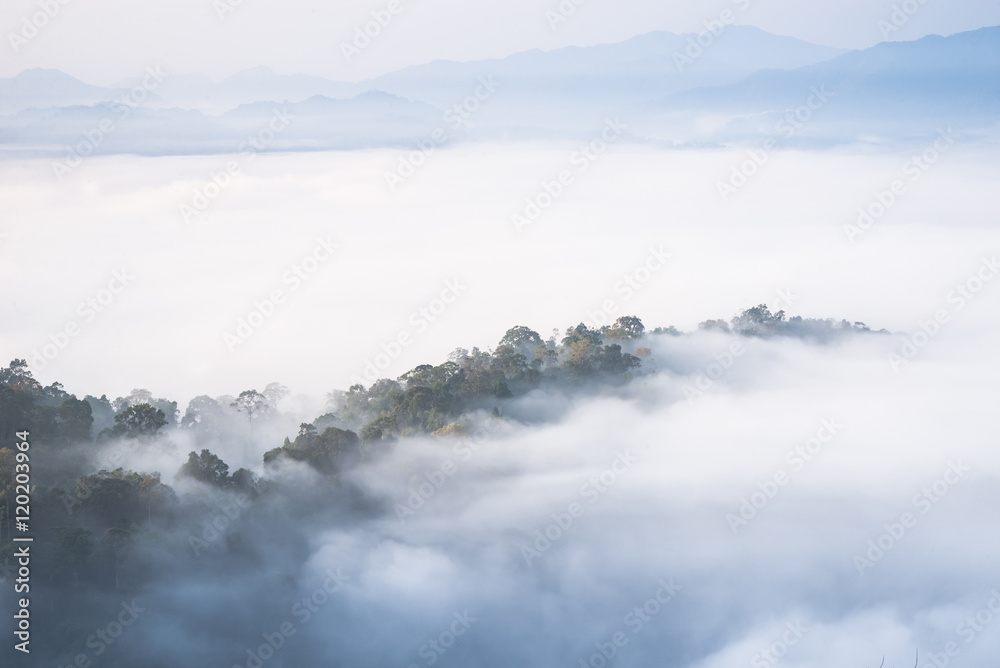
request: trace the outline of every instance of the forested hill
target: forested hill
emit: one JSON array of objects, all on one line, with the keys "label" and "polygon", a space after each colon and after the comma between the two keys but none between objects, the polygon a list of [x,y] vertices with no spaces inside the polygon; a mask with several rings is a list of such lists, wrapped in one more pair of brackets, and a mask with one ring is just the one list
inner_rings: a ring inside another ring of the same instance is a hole
[{"label": "forested hill", "polygon": [[[58,382],[42,387],[21,358],[0,369],[0,429],[7,444],[17,432],[31,432],[32,523],[38,572],[47,574],[38,591],[58,592],[67,607],[59,623],[41,632],[54,660],[73,648],[64,638],[78,639],[92,632],[88,620],[110,604],[176,578],[227,572],[234,560],[250,563],[263,557],[260,549],[302,552],[311,525],[324,526],[334,517],[370,517],[393,513],[391,502],[353,487],[346,471],[357,462],[374,462],[383,453],[406,448],[409,437],[431,435],[459,443],[483,422],[509,423],[515,408],[539,404],[543,397],[566,397],[627,389],[632,379],[669,370],[657,367],[652,349],[712,331],[731,337],[801,337],[821,343],[842,337],[867,335],[870,330],[862,323],[791,318],[758,305],[728,321],[705,321],[696,333],[684,334],[671,327],[647,331],[638,317],[621,317],[612,325],[597,330],[580,324],[546,340],[525,326],[510,328],[492,351],[458,349],[439,365],[420,365],[394,380],[383,379],[328,394],[327,412],[309,422],[300,422],[287,388],[277,382],[233,396],[193,398],[182,416],[175,402],[140,389],[111,401],[105,396],[72,396]],[[0,579],[12,576],[14,519],[9,511],[15,491],[15,452],[8,446],[0,450]],[[217,452],[227,458],[242,457],[246,467],[233,471]],[[168,486],[157,472],[134,472],[166,467]],[[301,528],[292,535],[284,530],[290,523]]]},{"label": "forested hill", "polygon": [[[582,324],[567,329],[559,340],[554,332],[547,340],[524,325],[510,328],[492,351],[456,349],[444,363],[419,365],[395,379],[377,379],[368,388],[358,383],[347,390],[328,393],[328,412],[300,428],[305,437],[332,426],[351,433],[362,444],[461,427],[455,423],[466,413],[485,408],[500,412],[505,400],[520,397],[539,387],[570,393],[587,388],[621,385],[639,374],[649,373],[650,341],[656,336],[685,336],[672,326],[648,331],[638,317],[624,316],[598,330]],[[104,395],[79,398],[66,392],[59,382],[45,387],[36,381],[24,359],[16,359],[0,371],[0,432],[29,429],[38,442],[54,448],[87,442],[105,443],[123,439],[151,439],[179,430],[207,438],[227,430],[226,422],[237,418],[251,424],[272,418],[289,390],[279,383],[270,383],[262,391],[246,390],[235,396],[195,396],[181,417],[176,402],[140,389],[111,401]],[[822,341],[871,330],[863,323],[822,319],[787,318],[783,311],[773,313],[763,304],[744,311],[730,320],[709,320],[701,323],[698,331],[717,331],[752,337],[790,336]],[[298,456],[287,438],[283,448],[266,453],[265,462],[282,455]]]}]

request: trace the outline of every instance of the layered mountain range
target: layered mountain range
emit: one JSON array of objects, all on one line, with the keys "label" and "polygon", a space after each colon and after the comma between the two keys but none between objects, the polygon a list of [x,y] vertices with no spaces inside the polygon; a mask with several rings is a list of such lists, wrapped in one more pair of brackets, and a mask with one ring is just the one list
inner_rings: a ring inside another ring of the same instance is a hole
[{"label": "layered mountain range", "polygon": [[[803,144],[905,141],[934,134],[942,126],[979,134],[995,132],[1000,114],[1000,26],[946,36],[930,36],[911,42],[885,42],[864,50],[846,51],[773,35],[752,27],[732,25],[701,35],[651,32],[620,43],[518,53],[505,58],[467,62],[435,61],[360,82],[340,82],[305,74],[281,75],[263,67],[245,70],[216,83],[201,74],[168,74],[152,64],[137,77],[108,87],[92,86],[57,70],[33,69],[0,81],[0,148],[13,155],[57,155],[89,142],[93,153],[129,152],[149,155],[234,152],[249,138],[259,137],[260,150],[304,150],[411,147],[437,134],[444,141],[494,140],[585,139],[598,132],[609,117],[629,125],[626,139],[671,146],[718,145],[772,136]],[[290,119],[278,132],[273,129],[275,115]]]}]

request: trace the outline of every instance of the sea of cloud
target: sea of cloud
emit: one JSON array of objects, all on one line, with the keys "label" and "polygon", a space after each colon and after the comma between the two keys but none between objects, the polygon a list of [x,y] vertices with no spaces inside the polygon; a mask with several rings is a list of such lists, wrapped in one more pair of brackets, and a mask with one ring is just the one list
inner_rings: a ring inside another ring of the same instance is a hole
[{"label": "sea of cloud", "polygon": [[[8,286],[1,304],[4,355],[26,357],[40,380],[63,382],[71,391],[119,396],[140,385],[184,403],[196,394],[232,394],[276,380],[311,396],[376,375],[394,377],[417,364],[440,361],[456,346],[489,348],[514,324],[529,325],[544,336],[582,320],[595,325],[624,314],[639,315],[649,327],[673,325],[688,331],[707,318],[725,318],[759,302],[807,316],[845,318],[896,331],[911,331],[947,303],[953,287],[969,279],[997,248],[996,209],[984,195],[996,179],[995,149],[958,142],[915,180],[903,169],[925,146],[878,150],[869,146],[810,152],[777,151],[725,201],[718,188],[750,159],[746,150],[661,150],[629,143],[613,144],[595,160],[578,158],[578,144],[478,144],[439,149],[394,192],[384,178],[408,152],[391,150],[265,154],[237,160],[239,171],[224,187],[209,187],[233,156],[90,158],[60,183],[47,160],[0,162],[0,191],[6,204],[0,231],[0,278]],[[895,179],[904,182],[904,192],[859,235],[844,228],[858,223],[859,209],[874,210]],[[532,212],[564,171],[572,180],[528,225],[515,226],[513,216]],[[977,302],[960,314],[966,323],[988,321],[992,310]],[[206,192],[215,195],[186,222],[180,208]],[[60,336],[72,324],[77,335]]]},{"label": "sea of cloud", "polygon": [[[148,613],[115,651],[161,664],[407,666],[788,666],[907,665],[919,649],[921,666],[991,666],[997,651],[996,507],[1000,465],[993,422],[1000,363],[995,340],[1000,286],[989,269],[999,240],[989,190],[997,175],[994,149],[957,146],[908,188],[863,235],[850,241],[844,229],[903,173],[906,151],[779,152],[727,202],[716,189],[747,156],[744,150],[664,151],[622,143],[582,172],[531,225],[518,232],[511,220],[573,161],[574,145],[474,146],[438,152],[394,194],[383,179],[399,160],[397,151],[261,155],[189,224],[178,211],[226,160],[220,157],[94,158],[58,185],[47,162],[0,162],[0,196],[8,202],[0,247],[5,355],[27,357],[73,320],[81,331],[35,375],[78,393],[121,395],[137,385],[184,402],[195,394],[231,393],[278,379],[305,395],[345,386],[381,353],[393,358],[378,375],[394,377],[418,363],[441,361],[454,346],[493,346],[509,325],[526,324],[543,333],[607,312],[685,329],[763,301],[806,316],[847,318],[895,332],[824,342],[740,339],[717,333],[654,339],[650,373],[623,388],[570,399],[540,392],[507,406],[499,421],[483,414],[467,440],[407,439],[340,478],[352,497],[320,512],[330,484],[300,466],[267,473],[300,496],[284,496],[244,529],[223,569],[183,568],[181,558],[163,554],[164,571],[142,596]],[[224,335],[275,289],[286,299],[230,354]],[[125,268],[134,276],[90,322],[77,309]],[[275,443],[269,433],[220,453],[226,461],[251,463]],[[463,286],[432,322],[419,311],[433,308],[449,280]],[[310,257],[317,268],[297,287],[283,276]],[[166,460],[134,455],[131,468],[166,468]],[[314,253],[327,234],[339,247],[325,260]],[[651,249],[671,254],[664,266],[652,270]],[[401,333],[412,341],[391,357]]]}]

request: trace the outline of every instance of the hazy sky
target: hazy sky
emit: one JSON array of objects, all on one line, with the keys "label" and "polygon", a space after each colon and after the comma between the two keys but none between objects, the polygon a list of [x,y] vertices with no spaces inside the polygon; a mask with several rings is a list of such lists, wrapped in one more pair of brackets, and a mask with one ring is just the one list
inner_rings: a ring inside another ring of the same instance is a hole
[{"label": "hazy sky", "polygon": [[[342,566],[353,580],[269,666],[314,665],[332,656],[348,665],[408,665],[455,611],[470,610],[480,621],[442,665],[579,665],[670,577],[685,589],[614,661],[621,668],[658,665],[670,647],[673,663],[694,668],[743,667],[800,621],[810,630],[781,666],[911,665],[913,650],[940,652],[966,616],[984,608],[996,587],[998,455],[992,417],[997,401],[1000,234],[994,192],[998,174],[996,136],[971,132],[914,178],[904,168],[917,148],[866,144],[811,151],[777,150],[731,199],[720,199],[718,184],[749,158],[746,147],[666,149],[622,140],[573,178],[533,225],[518,232],[510,218],[570,165],[579,143],[556,141],[457,144],[436,152],[397,190],[384,181],[407,149],[180,156],[94,155],[60,182],[49,159],[0,159],[0,365],[24,356],[41,383],[62,382],[71,393],[119,396],[141,386],[184,407],[195,394],[232,394],[278,381],[311,396],[442,360],[456,347],[493,347],[509,326],[528,325],[544,336],[582,321],[597,327],[625,314],[687,330],[762,302],[793,314],[863,321],[895,333],[811,346],[795,339],[747,340],[747,352],[704,397],[684,402],[682,387],[731,341],[715,333],[652,341],[652,358],[662,373],[639,379],[621,392],[576,403],[540,391],[503,409],[512,420],[408,523],[368,502],[364,517],[283,523],[280,535],[295,550],[270,549],[205,578],[168,553],[145,595],[158,604],[120,647],[176,665],[234,665],[295,590],[313,591],[321,574]],[[354,80],[437,58],[472,59],[537,48],[619,41],[650,30],[699,31],[727,9],[742,23],[832,46],[865,47],[883,39],[877,22],[891,18],[894,0],[803,3],[790,0],[745,0],[676,4],[643,0],[586,0],[554,30],[545,17],[561,0],[462,3],[455,0],[405,0],[382,34],[348,64],[338,46],[393,0],[358,3],[244,0],[106,1],[17,0],[3,15],[5,37],[51,2],[60,10],[18,48],[1,47],[0,77],[38,66],[58,68],[92,83],[109,84],[153,65],[220,78],[254,65]],[[442,440],[407,439],[397,451],[344,476],[389,508],[442,459]],[[526,561],[521,547],[578,497],[581,481],[607,470],[620,448],[633,448],[640,461],[537,562]],[[911,39],[1000,23],[998,0],[906,0],[920,7],[889,39]],[[738,535],[726,519],[831,418],[845,425],[835,440]],[[863,574],[856,560],[954,464],[965,461],[968,476]],[[258,464],[277,435],[212,448],[234,466]],[[903,176],[911,178],[870,229],[853,239],[844,230]],[[1000,645],[995,624],[953,666],[992,667]],[[235,159],[240,169],[192,220],[181,210]],[[273,473],[297,493],[329,492],[303,464]],[[136,470],[176,471],[177,458],[149,459],[143,449],[126,464]],[[902,352],[922,329],[923,339],[911,362],[894,372],[886,354]],[[532,411],[553,421],[533,430],[514,424]]]},{"label": "hazy sky", "polygon": [[[390,0],[343,1],[289,0],[280,3],[257,0],[182,0],[143,2],[108,0],[89,2],[64,0],[55,16],[36,20],[45,25],[15,51],[10,36],[25,30],[24,23],[40,12],[39,0],[16,0],[6,3],[1,22],[6,44],[0,49],[0,76],[9,77],[31,67],[57,68],[94,84],[108,84],[141,72],[148,65],[157,64],[174,73],[201,72],[217,79],[250,67],[266,65],[281,73],[303,72],[352,81],[436,59],[464,60],[502,56],[532,48],[544,49],[620,41],[649,31],[700,32],[725,10],[731,11],[736,22],[822,44],[848,48],[867,47],[884,39],[878,21],[891,18],[894,4],[891,0],[847,0],[803,3],[799,0],[719,0],[681,3],[652,0],[584,0],[566,20],[552,26],[546,12],[558,12],[559,0],[482,0],[472,3],[459,0],[401,0],[400,10],[371,43],[348,63],[339,45],[354,38],[355,29],[372,20],[372,13],[386,10]],[[887,38],[909,40],[931,33],[948,34],[1000,23],[1000,4],[996,0],[926,1]]]}]

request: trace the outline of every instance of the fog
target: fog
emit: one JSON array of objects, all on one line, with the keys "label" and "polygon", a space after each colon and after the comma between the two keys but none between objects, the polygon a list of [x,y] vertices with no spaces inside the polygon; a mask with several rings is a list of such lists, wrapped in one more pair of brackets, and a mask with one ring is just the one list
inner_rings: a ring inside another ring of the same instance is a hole
[{"label": "fog", "polygon": [[[969,318],[948,325],[896,372],[886,357],[900,346],[896,335],[853,335],[824,344],[791,338],[759,339],[705,332],[683,337],[646,337],[657,372],[640,376],[625,386],[573,397],[543,390],[503,404],[504,418],[470,415],[468,438],[406,438],[332,481],[300,463],[256,469],[278,486],[213,534],[206,529],[234,499],[169,476],[184,503],[209,495],[201,515],[191,510],[172,531],[142,534],[125,567],[138,562],[157,565],[136,594],[88,595],[97,617],[70,627],[57,661],[72,661],[74,647],[96,659],[86,636],[118,616],[123,599],[142,609],[138,620],[99,659],[101,665],[351,665],[603,666],[601,650],[617,665],[794,666],[907,665],[919,649],[921,667],[949,658],[945,647],[952,641],[955,665],[990,667],[999,647],[995,630],[995,512],[1000,459],[990,438],[998,359],[970,305]],[[246,449],[257,456],[274,444],[268,432],[222,440],[217,451],[229,462]],[[125,467],[148,471],[165,458],[139,449],[125,456]],[[995,298],[984,292],[976,309],[995,312]]]},{"label": "fog", "polygon": [[[263,153],[240,161],[240,172],[186,222],[182,211],[226,164],[226,156],[145,158],[126,156],[88,158],[60,183],[47,160],[0,162],[0,194],[5,202],[0,278],[10,287],[0,305],[6,354],[27,357],[36,377],[46,384],[57,380],[79,395],[99,390],[113,397],[143,386],[184,406],[194,394],[232,394],[276,380],[312,397],[375,376],[365,365],[379,363],[378,377],[394,377],[418,364],[442,360],[455,346],[491,348],[508,327],[522,323],[543,334],[581,320],[599,326],[627,313],[640,316],[649,327],[673,325],[688,331],[707,318],[726,318],[751,304],[764,303],[804,316],[845,318],[897,332],[912,331],[947,303],[948,294],[998,248],[994,208],[981,195],[996,179],[995,148],[981,142],[963,146],[961,138],[914,182],[903,165],[927,146],[851,147],[825,151],[775,150],[764,165],[724,202],[718,188],[748,159],[747,148],[724,150],[662,150],[626,142],[613,144],[582,171],[574,160],[580,144],[480,144],[439,149],[392,191],[384,178],[408,152],[389,150],[318,153]],[[940,335],[971,340],[995,322],[995,292],[985,289]],[[907,189],[866,231],[845,232],[897,178]],[[528,226],[512,222],[527,209],[565,169],[573,179]],[[260,308],[249,337],[224,338]],[[283,301],[272,310],[264,303],[277,289]],[[75,337],[58,336],[72,322],[80,326]],[[601,321],[602,304],[610,299],[614,312]]]},{"label": "fog", "polygon": [[[983,192],[997,178],[993,148],[955,146],[852,243],[844,229],[897,177],[916,148],[778,152],[725,203],[716,189],[747,151],[669,151],[624,144],[614,146],[520,233],[510,218],[570,161],[575,146],[534,144],[442,150],[393,194],[382,178],[400,157],[396,151],[261,155],[200,215],[186,225],[177,208],[219,163],[219,158],[93,158],[57,190],[46,162],[3,163],[5,285],[22,276],[3,302],[7,356],[29,354],[72,319],[82,331],[35,375],[77,393],[123,395],[137,385],[185,404],[194,394],[231,394],[278,379],[299,395],[284,399],[281,420],[203,440],[175,430],[158,450],[95,451],[93,465],[161,472],[184,505],[171,525],[140,537],[124,568],[148,568],[141,588],[87,594],[92,620],[68,625],[54,663],[82,652],[102,665],[587,666],[878,666],[936,665],[991,666],[996,655],[995,524],[1000,457],[990,436],[1000,360],[994,344],[999,294],[990,273],[998,236]],[[760,339],[713,333],[647,337],[652,354],[641,375],[625,386],[569,395],[546,389],[502,403],[502,417],[474,413],[468,438],[407,437],[331,481],[301,462],[262,466],[261,455],[323,412],[323,392],[346,386],[402,332],[413,338],[378,376],[394,378],[419,363],[440,363],[456,346],[491,348],[508,327],[521,322],[543,333],[583,320],[595,326],[608,298],[616,311],[685,330],[759,302],[805,316],[845,318],[892,331],[819,341],[784,337]],[[237,498],[174,476],[188,451],[204,448],[267,479],[273,490],[215,533],[209,527]],[[222,336],[275,288],[289,297],[233,354]],[[141,607],[137,622],[98,656],[89,635],[117,618],[123,604]],[[123,268],[135,276],[90,323],[76,310]],[[297,290],[282,275],[323,243],[340,245]],[[466,287],[420,332],[409,315],[441,295],[447,280]],[[631,296],[619,288],[626,273],[637,279]]]},{"label": "fog", "polygon": [[995,200],[1000,139],[998,2],[842,1],[803,11],[794,3],[531,2],[463,4],[447,0],[272,4],[182,0],[172,5],[16,0],[7,23],[12,56],[0,64],[0,587],[1,665],[89,668],[207,666],[242,668],[385,667],[770,668],[993,668],[998,655],[1000,458],[994,438],[1000,364],[1000,237]]}]

